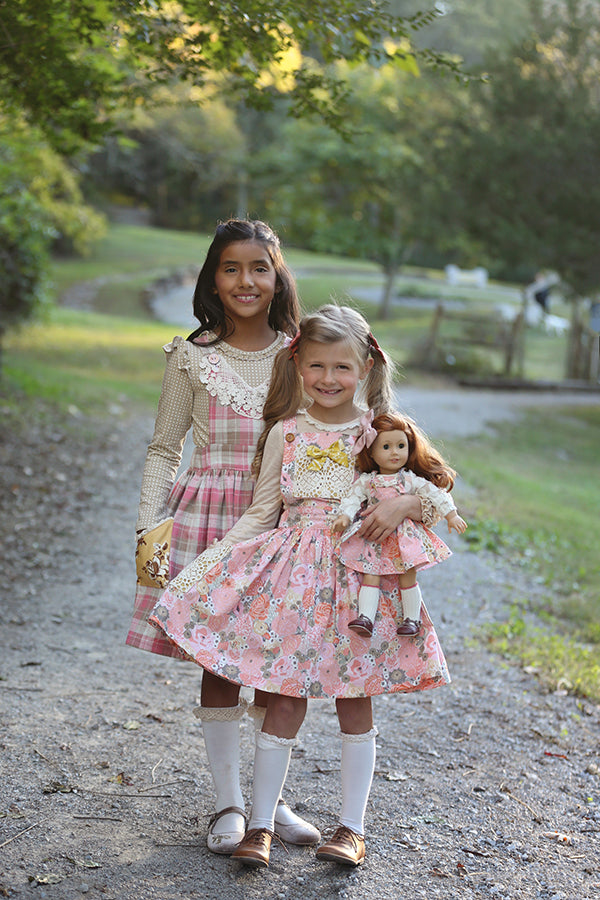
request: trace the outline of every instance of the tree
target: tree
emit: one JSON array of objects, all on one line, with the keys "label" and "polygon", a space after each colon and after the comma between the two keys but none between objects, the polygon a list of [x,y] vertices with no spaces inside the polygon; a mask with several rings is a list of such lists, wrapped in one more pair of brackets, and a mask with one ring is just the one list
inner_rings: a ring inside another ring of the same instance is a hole
[{"label": "tree", "polygon": [[[230,0],[92,0],[75,4],[70,0],[16,0],[0,3],[0,79],[3,85],[0,111],[20,109],[45,132],[51,142],[68,152],[95,140],[110,127],[115,109],[146,95],[151,84],[184,81],[201,88],[218,73],[228,73],[227,90],[239,93],[249,103],[265,108],[278,92],[277,81],[264,76],[280,68],[286,71],[285,91],[293,115],[304,116],[315,111],[330,122],[341,124],[335,106],[344,99],[344,87],[326,67],[340,59],[377,64],[413,54],[409,39],[419,28],[435,19],[435,13],[418,13],[405,20],[390,14],[383,0],[329,0],[319,3],[297,0],[281,0],[276,4],[258,0],[237,3]],[[425,59],[440,63],[442,56],[425,49],[418,52]]]},{"label": "tree", "polygon": [[378,315],[385,319],[389,314],[396,276],[420,243],[433,238],[436,175],[430,163],[430,146],[435,137],[439,94],[436,80],[400,72],[391,64],[372,70],[365,66],[350,69],[340,63],[337,76],[347,78],[349,94],[347,127],[353,133],[351,141],[319,124],[302,122],[288,124],[281,138],[268,152],[268,162],[261,160],[258,165],[269,170],[269,181],[277,177],[279,188],[267,189],[269,217],[285,229],[291,239],[317,250],[373,260],[380,264],[386,276]]},{"label": "tree", "polygon": [[[489,83],[471,85],[468,98],[455,107],[450,137],[442,150],[448,173],[446,207],[452,210],[452,220],[486,248],[490,257],[518,265],[556,270],[572,293],[574,324],[580,319],[582,297],[597,293],[600,282],[600,221],[597,214],[600,203],[600,92],[598,86],[600,47],[600,9],[584,0],[545,3],[529,0],[537,31],[509,53],[488,61]],[[580,354],[572,347],[569,358],[573,364]]]}]

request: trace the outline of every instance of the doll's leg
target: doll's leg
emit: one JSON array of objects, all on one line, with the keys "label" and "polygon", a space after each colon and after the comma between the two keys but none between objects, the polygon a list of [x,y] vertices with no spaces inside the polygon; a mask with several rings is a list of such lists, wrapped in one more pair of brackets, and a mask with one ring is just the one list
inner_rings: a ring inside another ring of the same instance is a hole
[{"label": "doll's leg", "polygon": [[331,838],[317,850],[317,858],[354,866],[360,865],[365,859],[364,818],[374,772],[376,752],[375,741],[377,731],[373,726],[370,697],[354,700],[338,700],[336,704],[342,739],[341,766],[342,796],[342,808],[339,820],[339,826]]},{"label": "doll's leg", "polygon": [[399,585],[401,593],[403,616],[403,620],[397,629],[397,635],[414,635],[419,632],[421,625],[421,616],[420,614],[422,599],[420,588],[416,580],[416,570],[413,568],[399,576]]},{"label": "doll's leg", "polygon": [[240,860],[243,864],[255,867],[268,867],[271,842],[274,832],[275,813],[288,770],[292,747],[306,711],[306,700],[274,694],[269,703],[261,731],[256,732],[252,813],[245,836],[231,857]]},{"label": "doll's leg", "polygon": [[366,637],[370,637],[373,632],[373,625],[377,611],[379,600],[379,594],[380,576],[376,575],[364,574],[358,598],[358,617],[350,622],[348,626],[357,633]]}]

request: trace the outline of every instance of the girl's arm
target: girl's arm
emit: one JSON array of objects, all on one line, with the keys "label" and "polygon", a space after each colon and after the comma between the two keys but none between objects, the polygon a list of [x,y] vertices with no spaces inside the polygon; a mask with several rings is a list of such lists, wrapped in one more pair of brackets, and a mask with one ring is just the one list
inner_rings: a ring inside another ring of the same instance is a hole
[{"label": "girl's arm", "polygon": [[182,366],[183,338],[175,338],[173,342],[165,346],[166,362],[153,436],[148,448],[143,473],[136,531],[140,532],[152,528],[167,515],[167,500],[181,462],[184,440],[192,424],[193,390],[187,369]]},{"label": "girl's arm", "polygon": [[271,429],[265,444],[261,468],[254,492],[252,503],[229,532],[223,537],[223,543],[233,545],[257,536],[274,528],[277,524],[281,511],[282,502],[281,487],[281,471],[283,459],[283,424],[279,422]]},{"label": "girl's arm", "polygon": [[357,533],[369,541],[381,542],[391,535],[407,517],[416,521],[422,521],[423,515],[421,500],[416,494],[405,494],[396,498],[383,500],[370,510],[365,513],[362,526]]}]

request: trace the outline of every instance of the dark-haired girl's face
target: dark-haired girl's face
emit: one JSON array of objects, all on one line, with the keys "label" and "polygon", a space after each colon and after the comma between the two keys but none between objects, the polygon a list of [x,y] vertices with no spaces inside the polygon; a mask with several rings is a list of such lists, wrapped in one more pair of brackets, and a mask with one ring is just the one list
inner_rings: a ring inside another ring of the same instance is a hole
[{"label": "dark-haired girl's face", "polygon": [[371,448],[371,457],[378,467],[381,474],[394,474],[400,471],[407,463],[409,454],[409,442],[405,432],[398,430],[379,432]]},{"label": "dark-haired girl's face", "polygon": [[235,326],[257,317],[267,317],[269,306],[273,299],[277,281],[276,271],[267,249],[259,241],[243,241],[230,244],[222,252],[215,275],[215,286],[220,299],[227,314]]}]

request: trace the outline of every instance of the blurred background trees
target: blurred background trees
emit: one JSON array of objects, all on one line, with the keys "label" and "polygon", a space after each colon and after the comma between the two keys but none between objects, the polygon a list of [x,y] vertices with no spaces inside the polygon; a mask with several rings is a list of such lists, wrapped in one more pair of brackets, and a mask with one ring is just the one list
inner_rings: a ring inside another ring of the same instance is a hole
[{"label": "blurred background trees", "polygon": [[500,16],[494,0],[440,0],[429,13],[421,0],[300,2],[230,4],[203,0],[168,3],[98,0],[74,6],[66,0],[20,0],[0,6],[0,200],[0,328],[30,313],[41,299],[48,252],[86,252],[116,207],[140,208],[150,223],[171,228],[212,231],[215,220],[236,214],[268,218],[290,245],[376,261],[386,276],[378,313],[388,316],[396,277],[406,263],[485,265],[493,276],[528,282],[540,267],[557,271],[572,299],[574,328],[587,315],[584,299],[597,295],[599,276],[597,194],[600,189],[600,108],[599,104],[600,10],[587,0],[505,0]]}]

